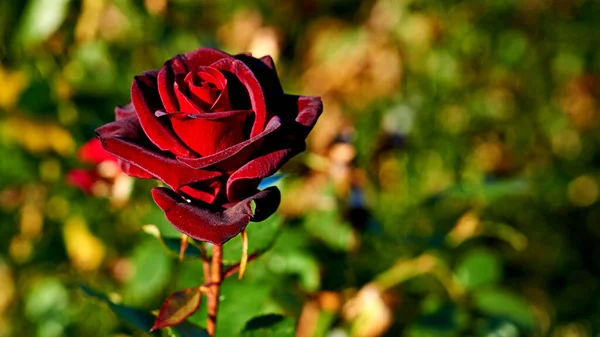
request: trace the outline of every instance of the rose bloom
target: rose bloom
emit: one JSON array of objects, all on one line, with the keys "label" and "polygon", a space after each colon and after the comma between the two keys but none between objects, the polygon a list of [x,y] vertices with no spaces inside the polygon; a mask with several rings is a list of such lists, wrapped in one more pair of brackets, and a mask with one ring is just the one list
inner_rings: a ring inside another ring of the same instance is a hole
[{"label": "rose bloom", "polygon": [[[116,108],[116,120],[97,129],[97,135],[107,151],[119,157],[122,170],[133,177],[159,179],[170,188],[158,187],[152,190],[154,200],[172,224],[181,232],[195,239],[221,245],[242,231],[250,220],[263,221],[276,210],[280,201],[279,191],[274,186],[261,191],[256,188],[262,179],[273,174],[292,157],[305,149],[305,139],[322,112],[321,98],[284,94],[271,57],[267,56],[257,59],[247,54],[231,55],[215,49],[203,48],[185,54],[176,56],[165,63],[161,69],[149,71],[134,77],[131,92],[131,104]],[[253,213],[251,205],[253,200],[256,205]]]}]

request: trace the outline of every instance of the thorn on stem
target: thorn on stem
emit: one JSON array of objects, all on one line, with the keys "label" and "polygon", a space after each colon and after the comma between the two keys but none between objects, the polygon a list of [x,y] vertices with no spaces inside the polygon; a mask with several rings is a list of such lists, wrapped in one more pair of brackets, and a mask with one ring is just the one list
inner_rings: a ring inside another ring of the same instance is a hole
[{"label": "thorn on stem", "polygon": [[240,262],[240,267],[238,277],[238,279],[242,279],[243,276],[245,271],[248,260],[248,237],[246,229],[244,229],[241,234],[242,242],[242,254]]},{"label": "thorn on stem", "polygon": [[189,237],[188,236],[184,234],[181,239],[180,245],[179,258],[180,261],[184,261],[183,260],[185,256],[185,252],[188,246],[189,241]]}]

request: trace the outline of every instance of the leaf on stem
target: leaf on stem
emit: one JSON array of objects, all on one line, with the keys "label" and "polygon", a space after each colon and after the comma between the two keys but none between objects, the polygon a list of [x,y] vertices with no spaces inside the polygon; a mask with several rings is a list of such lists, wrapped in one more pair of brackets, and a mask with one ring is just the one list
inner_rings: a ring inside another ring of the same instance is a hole
[{"label": "leaf on stem", "polygon": [[167,299],[163,304],[153,326],[152,326],[151,331],[157,329],[163,328],[180,324],[182,322],[197,311],[201,301],[202,293],[200,288],[188,288],[174,293],[170,296]]}]

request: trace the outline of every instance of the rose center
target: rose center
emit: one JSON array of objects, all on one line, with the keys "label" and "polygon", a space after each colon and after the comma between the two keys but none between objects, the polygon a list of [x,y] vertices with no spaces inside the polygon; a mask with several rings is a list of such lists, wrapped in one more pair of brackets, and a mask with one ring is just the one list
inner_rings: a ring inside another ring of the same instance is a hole
[{"label": "rose center", "polygon": [[189,90],[190,98],[193,102],[205,111],[209,111],[210,109],[219,97],[222,91],[216,78],[210,74],[203,72],[189,72],[184,79],[184,80]]}]

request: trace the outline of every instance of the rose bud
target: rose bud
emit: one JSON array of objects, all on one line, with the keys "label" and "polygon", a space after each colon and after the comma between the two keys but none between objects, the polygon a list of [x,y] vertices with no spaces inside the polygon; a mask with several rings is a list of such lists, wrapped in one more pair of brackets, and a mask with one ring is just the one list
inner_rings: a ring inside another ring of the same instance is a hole
[{"label": "rose bud", "polygon": [[132,182],[131,178],[124,174],[118,164],[118,158],[104,149],[98,139],[94,138],[80,147],[77,154],[77,158],[80,162],[92,165],[92,168],[78,168],[70,170],[67,174],[67,180],[69,184],[76,186],[88,194],[108,197],[117,205],[121,204],[128,199],[131,191]]},{"label": "rose bud", "polygon": [[[160,187],[153,189],[153,198],[176,229],[195,239],[221,245],[242,231],[250,220],[263,221],[276,210],[280,201],[279,191],[274,187],[259,191],[257,187],[262,179],[273,174],[292,157],[305,149],[305,140],[322,111],[321,98],[284,94],[272,60],[269,56],[258,59],[246,54],[232,56],[216,49],[202,48],[173,58],[165,63],[162,68],[135,76],[131,90],[131,104],[116,108],[116,120],[97,129],[97,135],[106,150],[120,158],[122,171],[134,177],[158,179],[170,188]],[[256,203],[254,213],[250,202]]]}]

